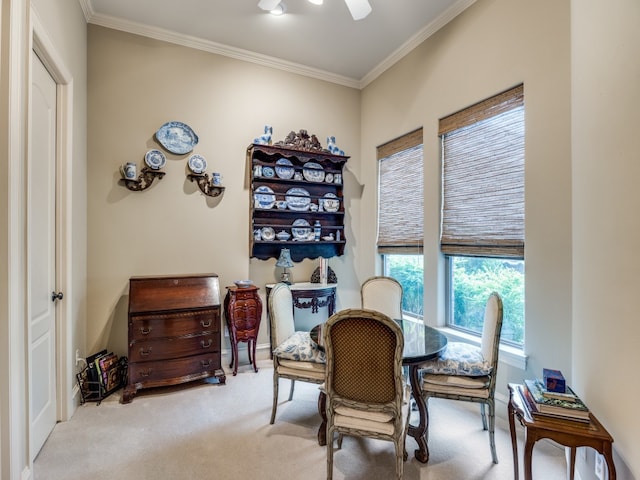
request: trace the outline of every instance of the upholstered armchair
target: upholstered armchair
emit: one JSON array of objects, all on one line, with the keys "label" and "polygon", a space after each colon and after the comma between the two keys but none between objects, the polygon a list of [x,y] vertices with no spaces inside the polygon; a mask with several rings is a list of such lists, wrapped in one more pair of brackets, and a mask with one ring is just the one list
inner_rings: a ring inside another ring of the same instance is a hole
[{"label": "upholstered armchair", "polygon": [[[422,379],[422,393],[428,408],[428,401],[430,397],[480,403],[482,421],[484,430],[488,430],[493,463],[498,463],[495,445],[495,403],[494,399],[498,364],[499,348],[503,318],[503,305],[500,295],[494,292],[489,297],[485,307],[484,322],[480,347],[460,342],[449,342],[439,358],[427,362],[421,365]],[[484,406],[488,407],[488,423]]]},{"label": "upholstered armchair", "polygon": [[402,319],[402,313],[403,289],[399,282],[393,278],[384,276],[375,276],[366,280],[361,287],[361,305],[363,309],[368,309],[380,312],[388,316],[393,319]]},{"label": "upholstered armchair", "polygon": [[272,345],[276,345],[273,351],[273,403],[270,424],[274,423],[278,404],[279,378],[286,378],[291,380],[291,384],[288,401],[292,400],[294,391],[295,381],[301,381],[318,384],[324,383],[325,377],[325,355],[310,338],[310,332],[295,331],[292,294],[288,285],[284,283],[278,283],[272,289],[269,298],[270,324]]},{"label": "upholstered armchair", "polygon": [[342,447],[343,435],[375,438],[393,442],[396,456],[396,478],[401,480],[403,473],[403,462],[406,457],[405,442],[409,418],[409,409],[407,403],[408,389],[402,375],[402,355],[404,344],[403,334],[398,324],[387,316],[375,311],[360,309],[346,309],[330,317],[323,329],[323,336],[327,362],[325,385],[327,424],[327,479],[331,480],[333,472],[334,434],[338,433],[338,448]]}]

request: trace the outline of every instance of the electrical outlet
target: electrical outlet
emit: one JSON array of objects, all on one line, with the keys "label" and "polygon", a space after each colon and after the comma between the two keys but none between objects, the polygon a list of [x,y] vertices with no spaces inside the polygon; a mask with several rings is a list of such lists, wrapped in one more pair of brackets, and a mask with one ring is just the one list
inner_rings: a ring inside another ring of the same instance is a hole
[{"label": "electrical outlet", "polygon": [[595,465],[594,469],[596,477],[600,480],[605,480],[607,473],[606,466],[603,455],[596,453],[595,456]]}]

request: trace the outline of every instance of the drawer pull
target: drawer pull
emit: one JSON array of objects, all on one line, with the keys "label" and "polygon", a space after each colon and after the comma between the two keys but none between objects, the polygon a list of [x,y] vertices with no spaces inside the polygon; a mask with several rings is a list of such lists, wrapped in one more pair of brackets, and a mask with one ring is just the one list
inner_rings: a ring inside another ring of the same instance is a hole
[{"label": "drawer pull", "polygon": [[140,371],[139,374],[142,377],[147,377],[151,376],[152,370],[151,368],[150,368],[145,371]]},{"label": "drawer pull", "polygon": [[205,340],[200,341],[202,348],[209,348],[212,344],[212,339],[208,339],[208,340],[206,343]]},{"label": "drawer pull", "polygon": [[201,363],[202,367],[209,367],[213,364],[212,363],[210,359],[206,361],[202,360]]},{"label": "drawer pull", "polygon": [[141,356],[146,356],[150,355],[152,351],[152,347],[148,347],[148,348],[146,351],[144,348],[140,348],[139,352]]},{"label": "drawer pull", "polygon": [[201,320],[201,326],[207,328],[205,327],[210,327],[212,324],[211,318],[207,320]]},{"label": "drawer pull", "polygon": [[143,335],[147,335],[152,331],[152,327],[148,326],[149,327],[142,327],[141,326],[140,331]]}]

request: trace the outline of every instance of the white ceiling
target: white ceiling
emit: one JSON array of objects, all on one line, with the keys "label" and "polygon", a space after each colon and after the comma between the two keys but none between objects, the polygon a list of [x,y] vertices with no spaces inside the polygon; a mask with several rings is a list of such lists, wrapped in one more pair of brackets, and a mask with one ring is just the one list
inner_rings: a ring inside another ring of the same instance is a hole
[{"label": "white ceiling", "polygon": [[257,8],[258,0],[80,0],[87,22],[271,66],[357,88],[363,87],[416,46],[477,0],[369,0],[373,10],[364,20],[353,20],[343,0],[325,0],[322,6],[314,5],[305,0],[284,0],[287,6],[287,14],[278,18]]}]

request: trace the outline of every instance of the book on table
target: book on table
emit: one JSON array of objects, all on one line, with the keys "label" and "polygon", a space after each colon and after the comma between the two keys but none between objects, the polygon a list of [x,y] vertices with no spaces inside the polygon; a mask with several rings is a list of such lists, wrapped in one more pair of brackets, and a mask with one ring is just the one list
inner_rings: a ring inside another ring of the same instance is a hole
[{"label": "book on table", "polygon": [[571,390],[567,389],[574,397],[570,399],[558,398],[550,398],[544,395],[544,386],[540,380],[532,380],[528,379],[524,381],[525,383],[525,388],[523,388],[524,397],[528,394],[530,398],[525,400],[533,415],[550,416],[559,417],[567,419],[589,422],[589,410],[579,397]]}]

